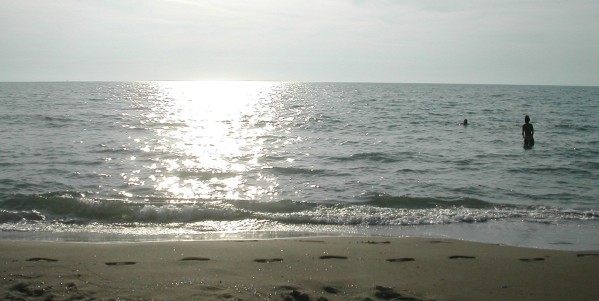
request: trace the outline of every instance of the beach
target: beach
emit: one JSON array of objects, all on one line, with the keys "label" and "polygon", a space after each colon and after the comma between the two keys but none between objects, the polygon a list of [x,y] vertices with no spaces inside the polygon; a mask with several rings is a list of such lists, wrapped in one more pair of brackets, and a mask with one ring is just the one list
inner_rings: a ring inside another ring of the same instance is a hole
[{"label": "beach", "polygon": [[356,237],[310,237],[300,238],[260,240],[230,240],[97,243],[0,240],[1,285],[2,299],[7,300],[591,300],[599,297],[599,289],[594,279],[599,266],[599,251],[565,251],[525,248],[463,241],[424,238]]}]

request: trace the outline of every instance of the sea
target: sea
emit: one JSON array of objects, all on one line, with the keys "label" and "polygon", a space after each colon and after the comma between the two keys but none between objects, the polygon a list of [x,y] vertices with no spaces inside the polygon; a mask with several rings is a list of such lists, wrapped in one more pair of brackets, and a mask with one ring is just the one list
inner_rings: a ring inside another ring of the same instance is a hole
[{"label": "sea", "polygon": [[[0,239],[95,242],[289,238],[323,236],[432,237],[539,248],[574,250],[599,250],[599,87],[430,84],[273,82],[259,81],[144,81],[134,82],[0,82]],[[523,147],[522,130],[525,115],[529,115],[534,129],[535,145],[530,148]]]}]

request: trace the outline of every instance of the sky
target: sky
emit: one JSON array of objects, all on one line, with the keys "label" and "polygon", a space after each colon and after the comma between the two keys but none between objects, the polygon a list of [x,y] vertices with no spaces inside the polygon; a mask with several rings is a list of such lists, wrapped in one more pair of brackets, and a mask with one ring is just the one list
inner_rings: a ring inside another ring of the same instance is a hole
[{"label": "sky", "polygon": [[0,81],[119,81],[142,80],[264,80],[287,81],[501,84],[576,85],[599,86],[599,1],[595,0],[437,0],[205,0],[0,0]]}]

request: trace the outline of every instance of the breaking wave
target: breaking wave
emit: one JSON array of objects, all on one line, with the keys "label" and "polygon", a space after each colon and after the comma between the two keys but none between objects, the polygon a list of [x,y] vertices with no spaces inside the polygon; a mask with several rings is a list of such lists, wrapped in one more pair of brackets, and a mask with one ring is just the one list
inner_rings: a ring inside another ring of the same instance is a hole
[{"label": "breaking wave", "polygon": [[90,198],[79,192],[66,191],[41,194],[24,195],[20,194],[5,197],[1,200],[0,221],[5,229],[26,230],[29,224],[44,223],[57,226],[98,224],[111,225],[135,224],[212,223],[239,223],[250,220],[271,224],[359,225],[370,226],[408,226],[465,223],[482,223],[490,221],[511,220],[538,223],[558,223],[564,221],[576,221],[599,220],[599,212],[588,209],[567,209],[542,206],[521,206],[509,204],[497,204],[470,198],[448,200],[434,198],[403,196],[394,196],[379,194],[364,197],[364,202],[328,204],[286,200],[271,202],[263,202],[239,200],[173,199],[169,200],[153,199],[136,202],[118,200]]}]

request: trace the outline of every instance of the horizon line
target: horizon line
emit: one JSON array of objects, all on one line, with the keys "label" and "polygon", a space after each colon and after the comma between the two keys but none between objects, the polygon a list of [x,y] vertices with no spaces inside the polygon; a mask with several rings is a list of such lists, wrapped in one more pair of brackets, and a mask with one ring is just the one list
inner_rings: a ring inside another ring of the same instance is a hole
[{"label": "horizon line", "polygon": [[567,87],[599,87],[599,85],[569,84],[529,84],[507,83],[461,83],[457,82],[453,83],[449,82],[412,82],[360,81],[316,81],[294,80],[255,80],[247,79],[243,80],[237,79],[216,79],[212,80],[206,79],[187,79],[183,80],[177,79],[162,79],[160,80],[22,80],[0,81],[0,83],[91,83],[96,82],[100,83],[119,82],[269,82],[292,83],[325,83],[348,84],[393,84],[440,85],[483,85],[506,86],[544,86]]}]

